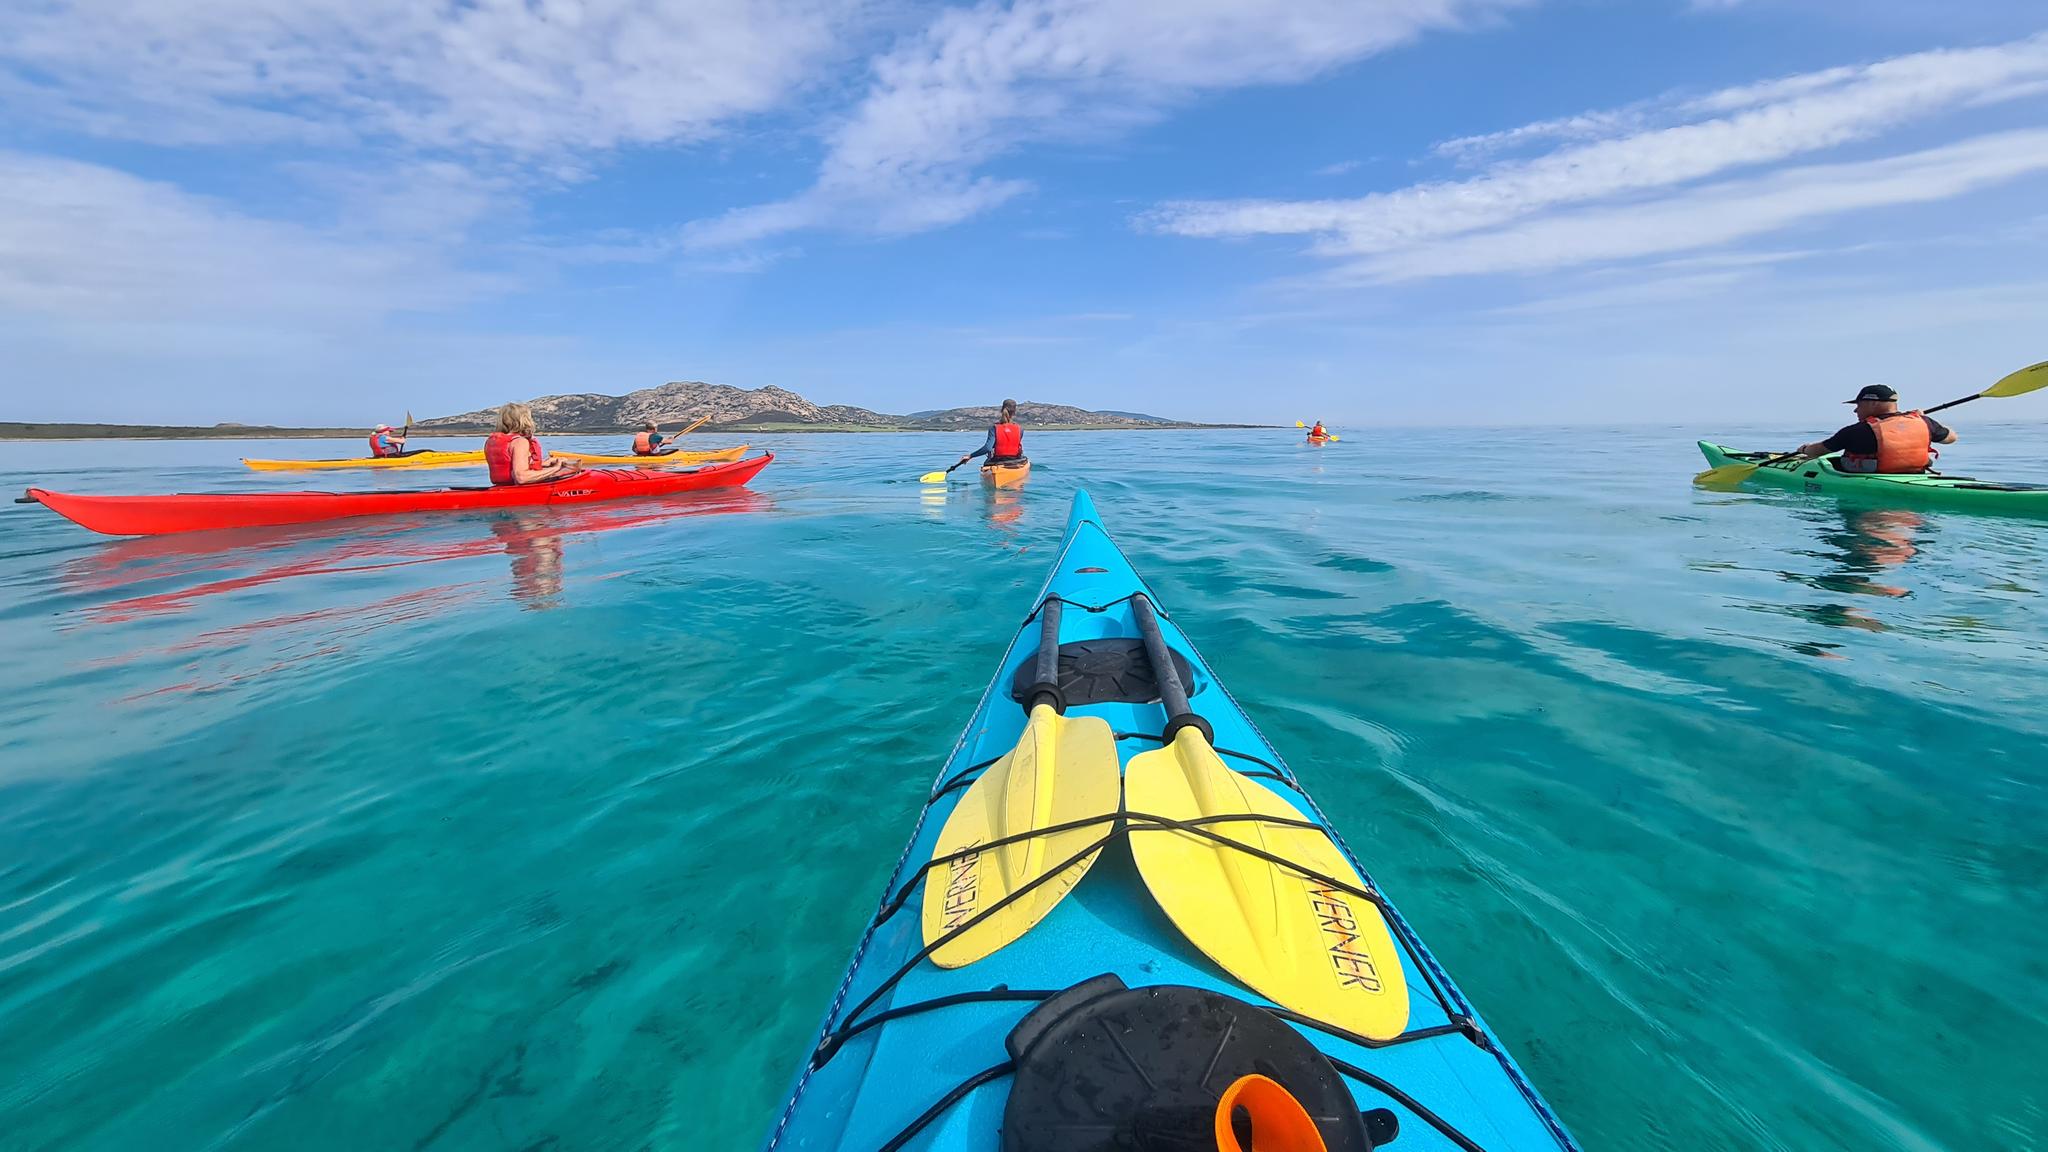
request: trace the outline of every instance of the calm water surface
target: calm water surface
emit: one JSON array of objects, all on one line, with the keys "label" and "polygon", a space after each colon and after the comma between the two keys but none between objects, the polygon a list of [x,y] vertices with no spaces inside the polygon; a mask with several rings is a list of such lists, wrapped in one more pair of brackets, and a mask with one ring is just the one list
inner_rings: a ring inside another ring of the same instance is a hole
[{"label": "calm water surface", "polygon": [[[1850,509],[1788,493],[1703,494],[1686,483],[1703,464],[1680,429],[1360,432],[1318,451],[1276,432],[1031,435],[1038,471],[1015,498],[958,481],[941,497],[913,482],[972,444],[972,436],[786,436],[751,493],[520,516],[368,521],[337,528],[121,542],[93,536],[36,507],[0,508],[0,1146],[13,1150],[750,1148],[777,1107],[923,795],[1050,561],[1072,489],[1090,487],[1112,531],[1589,1148],[2028,1149],[2048,1147],[2048,713],[2047,524],[1982,516]],[[0,444],[0,485],[124,492],[458,483],[466,475],[262,477],[235,456],[349,454],[352,443]],[[2007,479],[2048,480],[2041,427],[1965,425],[1953,466]],[[1735,443],[1789,446],[1812,429],[1735,429]]]}]

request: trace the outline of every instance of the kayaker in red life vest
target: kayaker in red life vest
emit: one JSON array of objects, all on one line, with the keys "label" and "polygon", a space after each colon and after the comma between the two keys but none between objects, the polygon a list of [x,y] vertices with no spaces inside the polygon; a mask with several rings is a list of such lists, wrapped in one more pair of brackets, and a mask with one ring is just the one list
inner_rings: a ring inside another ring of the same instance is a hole
[{"label": "kayaker in red life vest", "polygon": [[543,483],[580,472],[580,465],[567,461],[548,463],[537,436],[534,420],[529,405],[514,402],[506,404],[499,410],[498,431],[487,438],[484,448],[485,458],[492,485]]},{"label": "kayaker in red life vest", "polygon": [[1018,461],[1024,459],[1021,426],[1016,423],[1016,401],[1006,398],[1002,403],[998,422],[991,427],[983,446],[961,457],[958,463],[963,464],[976,456],[985,456],[990,464]]},{"label": "kayaker in red life vest", "polygon": [[1863,387],[1852,401],[1858,420],[1824,440],[1802,445],[1797,452],[1803,458],[1812,458],[1836,451],[1842,452],[1835,465],[1839,471],[1857,473],[1920,473],[1928,470],[1936,453],[1932,446],[1956,443],[1955,432],[1919,411],[1899,412],[1896,390],[1883,384]]},{"label": "kayaker in red life vest", "polygon": [[401,433],[395,433],[389,424],[379,424],[368,438],[372,458],[385,458],[405,455],[406,436]]},{"label": "kayaker in red life vest", "polygon": [[651,456],[664,454],[663,447],[667,440],[660,432],[658,422],[647,421],[640,432],[635,435],[632,450],[635,455]]},{"label": "kayaker in red life vest", "polygon": [[1322,422],[1317,420],[1308,434],[1312,438],[1327,438],[1328,434]]}]

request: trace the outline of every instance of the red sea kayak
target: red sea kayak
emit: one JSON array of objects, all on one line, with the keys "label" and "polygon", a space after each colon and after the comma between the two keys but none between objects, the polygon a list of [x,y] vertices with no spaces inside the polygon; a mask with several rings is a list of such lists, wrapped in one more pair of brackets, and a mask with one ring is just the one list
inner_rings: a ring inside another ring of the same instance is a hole
[{"label": "red sea kayak", "polygon": [[745,485],[774,458],[771,454],[752,459],[688,470],[596,469],[546,483],[516,486],[462,487],[398,491],[249,493],[121,496],[76,495],[31,488],[19,502],[40,503],[86,528],[111,535],[156,535],[203,530],[290,525],[353,517],[420,512],[447,512],[542,506],[566,506]]}]

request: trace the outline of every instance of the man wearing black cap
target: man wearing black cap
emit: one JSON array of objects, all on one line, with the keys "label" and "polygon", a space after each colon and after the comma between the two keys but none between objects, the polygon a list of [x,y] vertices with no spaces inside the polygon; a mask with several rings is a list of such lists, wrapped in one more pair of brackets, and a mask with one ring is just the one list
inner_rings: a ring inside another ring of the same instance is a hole
[{"label": "man wearing black cap", "polygon": [[1844,427],[1825,440],[1803,445],[1797,451],[1803,459],[1840,451],[1835,467],[1843,472],[1914,473],[1927,471],[1934,455],[1932,445],[1956,443],[1955,432],[1919,411],[1899,413],[1896,390],[1882,384],[1863,387],[1852,401],[1859,421]]}]

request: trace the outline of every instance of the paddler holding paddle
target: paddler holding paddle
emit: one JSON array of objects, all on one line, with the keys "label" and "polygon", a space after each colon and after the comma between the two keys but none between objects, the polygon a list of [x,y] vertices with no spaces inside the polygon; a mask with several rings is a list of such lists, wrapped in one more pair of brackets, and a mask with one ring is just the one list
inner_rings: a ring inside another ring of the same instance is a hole
[{"label": "paddler holding paddle", "polygon": [[387,458],[405,455],[406,432],[397,432],[387,423],[378,425],[369,436],[369,444],[372,458]]},{"label": "paddler holding paddle", "polygon": [[1741,483],[1760,468],[1792,460],[1810,459],[1841,450],[1836,470],[1845,473],[1924,473],[1930,468],[1935,444],[1955,444],[1956,434],[1930,417],[1932,413],[1980,399],[2016,397],[2048,387],[2048,360],[2012,372],[1984,390],[1923,410],[1899,413],[1896,391],[1885,385],[1866,385],[1852,401],[1860,421],[1841,429],[1828,439],[1807,444],[1787,454],[1722,463],[1696,475],[1693,483],[1711,488],[1727,488]]},{"label": "paddler holding paddle", "polygon": [[662,434],[659,422],[649,420],[644,422],[640,431],[635,435],[632,446],[632,454],[640,456],[659,456],[671,454],[677,450],[671,446],[673,442],[702,426],[711,419],[708,415],[700,418],[672,436]]},{"label": "paddler holding paddle", "polygon": [[1897,391],[1885,384],[1866,385],[1851,401],[1858,419],[1823,440],[1803,445],[1798,450],[1799,458],[1810,459],[1832,452],[1842,453],[1835,466],[1841,472],[1899,474],[1927,472],[1937,454],[1933,446],[1952,444],[1958,439],[1952,430],[1921,411],[1899,412]]}]

